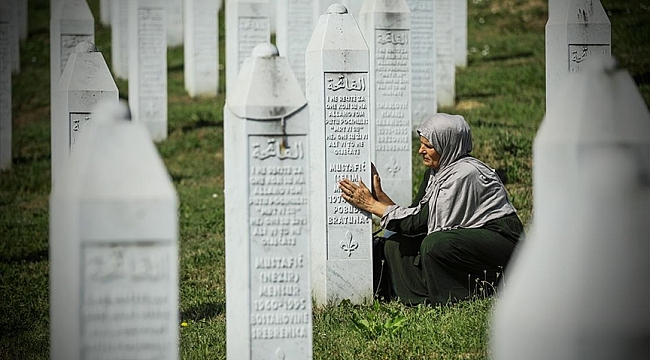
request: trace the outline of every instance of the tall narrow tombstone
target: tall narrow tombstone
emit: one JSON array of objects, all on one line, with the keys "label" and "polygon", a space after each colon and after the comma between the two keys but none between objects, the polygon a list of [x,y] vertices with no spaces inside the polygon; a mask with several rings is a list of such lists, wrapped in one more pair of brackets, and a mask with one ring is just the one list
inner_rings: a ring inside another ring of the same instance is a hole
[{"label": "tall narrow tombstone", "polygon": [[111,56],[113,73],[116,78],[124,79],[128,79],[129,67],[129,39],[130,35],[129,26],[129,4],[130,0],[111,0],[111,38],[112,52]]},{"label": "tall narrow tombstone", "polygon": [[160,0],[160,2],[167,2],[167,46],[172,47],[182,45],[184,38],[183,32],[184,28],[183,21],[183,0]]},{"label": "tall narrow tombstone", "polygon": [[276,36],[276,41],[278,49],[281,55],[287,58],[303,90],[305,89],[305,51],[315,25],[320,13],[317,1],[309,0],[278,0]]},{"label": "tall narrow tombstone", "polygon": [[370,72],[371,76],[370,97],[373,101],[370,104],[370,118],[374,120],[371,129],[371,157],[382,180],[382,187],[397,204],[408,206],[412,199],[411,187],[403,185],[411,183],[412,172],[411,99],[411,32],[410,11],[405,0],[367,0],[361,9],[359,19],[360,26],[370,50]]},{"label": "tall narrow tombstone", "polygon": [[455,105],[455,53],[454,34],[453,13],[454,5],[452,3],[459,0],[435,0],[435,21],[436,43],[436,78],[437,82],[436,87],[436,97],[438,106],[442,106],[446,107]]},{"label": "tall narrow tombstone", "polygon": [[19,30],[20,26],[19,11],[19,2],[15,0],[9,1],[10,5],[10,9],[9,10],[11,15],[10,20],[11,24],[10,31],[11,42],[10,44],[11,48],[12,70],[13,73],[20,73],[20,37]]},{"label": "tall narrow tombstone", "polygon": [[568,74],[580,71],[583,62],[589,57],[602,55],[609,56],[611,52],[611,26],[608,18],[599,0],[566,0],[554,2],[551,14],[546,26],[546,111],[550,111],[555,102],[561,101],[557,95],[562,86],[562,82],[566,79]]},{"label": "tall narrow tombstone", "polygon": [[134,121],[143,123],[148,129],[154,141],[161,141],[167,139],[167,73],[166,12],[165,1],[151,0],[130,0],[129,5],[129,96],[129,103],[132,115]]},{"label": "tall narrow tombstone", "polygon": [[549,108],[535,139],[534,148],[533,189],[535,213],[533,228],[506,277],[507,284],[494,314],[492,343],[494,359],[645,359],[650,357],[650,260],[648,256],[650,249],[650,113],[632,78],[627,71],[617,68],[612,58],[603,58],[588,61],[597,64],[593,67],[588,66],[565,81],[554,107]]},{"label": "tall narrow tombstone", "polygon": [[434,6],[434,0],[407,0],[411,13],[411,32],[412,64],[412,124],[414,128],[420,125],[429,116],[437,112],[436,87],[436,46]]},{"label": "tall narrow tombstone", "polygon": [[454,39],[453,41],[455,45],[454,51],[455,57],[455,66],[461,68],[467,67],[467,24],[468,20],[467,7],[467,0],[453,0],[453,23]]},{"label": "tall narrow tombstone", "polygon": [[97,103],[103,100],[111,100],[117,104],[119,97],[119,92],[103,56],[92,43],[83,42],[77,45],[74,53],[70,56],[53,97],[51,127],[51,176],[52,184],[58,184],[64,165],[75,147],[79,138],[84,136],[85,130],[91,120],[91,112]]},{"label": "tall narrow tombstone", "polygon": [[10,169],[12,165],[12,106],[11,49],[10,45],[11,41],[11,28],[9,5],[9,0],[0,0],[0,170]]},{"label": "tall narrow tombstone", "polygon": [[77,44],[81,42],[87,42],[94,43],[94,19],[86,0],[58,0],[58,4],[54,7],[50,23],[50,93],[54,94],[61,74],[70,55],[74,50]]},{"label": "tall narrow tombstone", "polygon": [[18,0],[18,9],[19,37],[21,41],[27,40],[28,34],[28,0]]},{"label": "tall narrow tombstone", "polygon": [[93,123],[78,143],[79,151],[75,151],[62,174],[62,182],[54,187],[50,197],[49,257],[50,261],[50,358],[55,359],[178,359],[178,199],[163,162],[144,127],[140,124],[129,121],[127,105],[119,103],[93,111]]},{"label": "tall narrow tombstone", "polygon": [[221,0],[184,0],[184,12],[185,16],[184,23],[184,72],[185,88],[192,97],[200,95],[217,96],[219,78],[218,65],[219,54],[218,39],[218,11]]},{"label": "tall narrow tombstone", "polygon": [[369,51],[363,36],[354,19],[343,5],[333,3],[318,21],[306,51],[306,91],[310,109],[310,190],[312,229],[313,237],[311,249],[313,296],[317,304],[321,305],[346,299],[356,303],[361,303],[372,299],[372,227],[370,214],[360,211],[348,203],[340,196],[339,181],[345,178],[370,184],[371,157],[370,150],[370,105]]},{"label": "tall narrow tombstone", "polygon": [[312,324],[310,280],[310,253],[309,142],[309,113],[307,102],[286,58],[280,57],[276,48],[271,43],[258,45],[244,63],[235,87],[229,92],[224,111],[224,127],[226,246],[227,357],[228,359],[312,359]]},{"label": "tall narrow tombstone", "polygon": [[111,8],[112,10],[111,2],[113,2],[113,0],[100,0],[100,23],[104,26],[110,26],[111,24]]},{"label": "tall narrow tombstone", "polygon": [[239,69],[243,63],[244,59],[250,56],[253,49],[257,44],[270,42],[270,32],[269,5],[268,0],[226,0],[226,51],[226,92],[235,85],[235,81],[237,81]]}]

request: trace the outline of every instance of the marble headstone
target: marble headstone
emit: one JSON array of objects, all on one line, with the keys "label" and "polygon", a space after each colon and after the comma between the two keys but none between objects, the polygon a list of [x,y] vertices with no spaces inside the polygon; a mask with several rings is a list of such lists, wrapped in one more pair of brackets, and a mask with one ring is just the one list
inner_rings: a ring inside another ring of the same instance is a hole
[{"label": "marble headstone", "polygon": [[166,2],[167,8],[167,46],[172,47],[182,45],[184,38],[183,32],[184,28],[183,21],[184,21],[183,14],[184,7],[183,0],[161,0],[158,2]]},{"label": "marble headstone", "polygon": [[317,1],[309,0],[277,0],[278,5],[277,9],[276,44],[281,55],[287,58],[303,90],[305,89],[305,51],[316,22],[321,13]]},{"label": "marble headstone", "polygon": [[154,141],[161,141],[167,139],[167,70],[166,17],[167,13],[164,1],[152,0],[130,0],[129,5],[129,80],[129,103],[133,120],[144,124],[148,129]]},{"label": "marble headstone", "polygon": [[10,169],[12,165],[12,89],[11,68],[12,68],[10,43],[12,42],[10,26],[11,27],[9,7],[9,0],[0,0],[0,170]]},{"label": "marble headstone", "polygon": [[184,25],[184,78],[185,88],[192,97],[200,95],[213,96],[217,95],[219,79],[218,62],[219,57],[218,30],[218,11],[221,0],[185,0],[184,5],[185,20]]},{"label": "marble headstone", "polygon": [[274,44],[259,44],[244,63],[236,84],[228,94],[224,111],[224,130],[226,245],[227,359],[312,359],[312,318],[310,281],[309,150],[309,112],[306,99],[286,59],[279,56]]},{"label": "marble headstone", "polygon": [[54,187],[50,197],[49,249],[50,273],[50,358],[71,360],[90,359],[179,359],[178,265],[178,198],[161,158],[142,124],[129,121],[126,104],[114,103],[92,111],[93,121],[63,171],[61,183]]},{"label": "marble headstone", "polygon": [[436,87],[436,43],[434,15],[434,0],[407,0],[411,14],[412,83],[412,124],[414,128],[419,126],[429,116],[437,112]]},{"label": "marble headstone", "polygon": [[92,120],[91,112],[97,103],[103,100],[110,100],[117,104],[119,97],[119,92],[103,56],[91,43],[84,42],[77,45],[74,53],[70,56],[53,97],[51,129],[51,162],[52,184],[58,184],[64,165],[75,148],[79,138],[84,136],[85,130]]},{"label": "marble headstone", "polygon": [[238,71],[245,58],[250,56],[253,48],[258,44],[270,42],[270,29],[269,6],[268,0],[227,0],[225,14],[226,30],[226,92],[233,86],[238,77]]},{"label": "marble headstone", "polygon": [[100,23],[104,26],[110,26],[111,24],[111,13],[112,7],[111,3],[115,0],[100,0]]},{"label": "marble headstone", "polygon": [[52,94],[56,91],[56,87],[70,54],[74,52],[75,46],[81,42],[87,42],[94,43],[94,19],[86,0],[58,0],[54,6],[50,23],[50,93]]},{"label": "marble headstone", "polygon": [[566,79],[568,74],[580,71],[582,64],[587,58],[597,56],[611,56],[611,26],[608,18],[599,0],[565,0],[567,1],[553,3],[552,13],[546,25],[546,110],[549,111],[556,101],[561,101],[557,95],[562,86],[562,82]]},{"label": "marble headstone", "polygon": [[412,173],[411,98],[411,32],[410,13],[406,0],[369,0],[364,3],[359,16],[359,24],[370,50],[370,72],[371,76],[370,95],[370,117],[374,120],[371,126],[371,157],[381,178],[382,189],[399,205],[408,206],[412,199],[412,188],[404,184],[411,184]]},{"label": "marble headstone", "polygon": [[112,51],[111,55],[113,75],[117,78],[124,79],[128,79],[129,67],[129,3],[132,0],[111,0],[111,39]]},{"label": "marble headstone", "polygon": [[568,78],[560,89],[557,103],[548,110],[535,139],[533,151],[533,189],[535,216],[532,228],[506,276],[507,285],[500,296],[492,322],[492,350],[494,359],[645,359],[650,358],[650,260],[648,256],[650,249],[650,113],[633,79],[626,70],[618,68],[612,58],[589,59],[581,72]]},{"label": "marble headstone", "polygon": [[370,148],[370,99],[369,49],[356,22],[343,5],[333,3],[326,13],[319,18],[306,51],[306,93],[310,108],[310,190],[312,229],[313,236],[311,249],[313,296],[316,304],[322,305],[348,299],[355,304],[372,300],[373,291],[372,266],[372,226],[370,214],[361,211],[349,204],[340,196],[339,181],[345,178],[370,184],[371,159]]},{"label": "marble headstone", "polygon": [[455,53],[455,66],[461,68],[467,67],[467,24],[468,26],[467,0],[455,0],[453,3],[454,42],[455,46],[454,55]]},{"label": "marble headstone", "polygon": [[436,97],[438,106],[448,107],[455,105],[455,54],[453,13],[454,7],[453,3],[459,0],[435,0],[435,21],[436,43]]}]

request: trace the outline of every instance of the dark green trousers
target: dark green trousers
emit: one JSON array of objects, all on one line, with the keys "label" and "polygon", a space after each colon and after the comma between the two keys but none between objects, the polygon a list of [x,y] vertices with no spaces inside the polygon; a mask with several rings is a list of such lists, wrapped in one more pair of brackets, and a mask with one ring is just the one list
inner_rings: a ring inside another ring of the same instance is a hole
[{"label": "dark green trousers", "polygon": [[395,297],[404,303],[414,305],[423,303],[435,305],[458,301],[476,294],[489,294],[494,290],[504,271],[519,239],[523,232],[523,225],[515,213],[493,221],[480,228],[472,229],[459,229],[435,232],[423,237],[404,236],[397,233],[386,239],[384,247],[385,265],[384,271],[390,278],[391,297]]}]

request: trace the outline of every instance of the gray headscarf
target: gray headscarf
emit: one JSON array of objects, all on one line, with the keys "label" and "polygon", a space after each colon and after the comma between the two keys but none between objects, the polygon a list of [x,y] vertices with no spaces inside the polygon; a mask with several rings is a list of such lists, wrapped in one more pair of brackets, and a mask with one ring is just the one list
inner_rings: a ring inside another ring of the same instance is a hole
[{"label": "gray headscarf", "polygon": [[384,213],[381,220],[382,227],[386,227],[390,221],[402,219],[419,213],[425,204],[429,204],[428,233],[458,228],[478,228],[484,226],[487,222],[515,212],[514,208],[508,199],[507,193],[495,171],[480,161],[468,155],[472,149],[472,140],[470,127],[462,116],[437,113],[430,117],[417,129],[418,133],[429,141],[440,156],[440,165],[437,171],[432,171],[426,187],[425,194],[416,207],[389,206]]}]

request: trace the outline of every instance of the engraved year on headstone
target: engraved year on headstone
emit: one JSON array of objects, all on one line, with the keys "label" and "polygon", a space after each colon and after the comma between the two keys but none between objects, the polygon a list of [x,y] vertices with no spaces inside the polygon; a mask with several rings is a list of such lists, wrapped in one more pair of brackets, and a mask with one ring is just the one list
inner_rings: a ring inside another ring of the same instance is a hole
[{"label": "engraved year on headstone", "polygon": [[312,265],[313,295],[318,305],[348,299],[354,303],[361,303],[372,299],[372,283],[371,218],[369,213],[362,212],[341,198],[338,182],[345,178],[370,184],[370,104],[369,51],[362,34],[356,22],[343,5],[333,3],[319,19],[306,51],[306,92],[310,107],[310,134],[311,138],[310,155],[311,214],[312,224]]},{"label": "engraved year on headstone", "polygon": [[404,184],[411,184],[412,171],[411,100],[411,34],[410,11],[405,0],[379,0],[377,1],[366,1],[360,11],[359,20],[360,27],[369,46],[371,55],[370,66],[373,81],[370,87],[370,95],[373,100],[370,107],[371,117],[374,121],[371,128],[372,150],[372,159],[382,180],[383,190],[398,204],[406,206],[411,203],[411,187]]},{"label": "engraved year on headstone", "polygon": [[92,359],[178,359],[178,198],[162,161],[144,125],[129,121],[127,105],[111,101],[100,103],[91,114],[93,120],[77,143],[79,151],[74,152],[62,171],[61,180],[53,189],[50,199],[50,358],[71,360]]},{"label": "engraved year on headstone", "polygon": [[265,43],[258,45],[244,63],[236,84],[229,92],[224,110],[224,125],[226,244],[227,357],[233,359],[312,359],[312,322],[310,281],[309,150],[309,114],[306,100],[286,58],[280,57],[274,45]]}]

